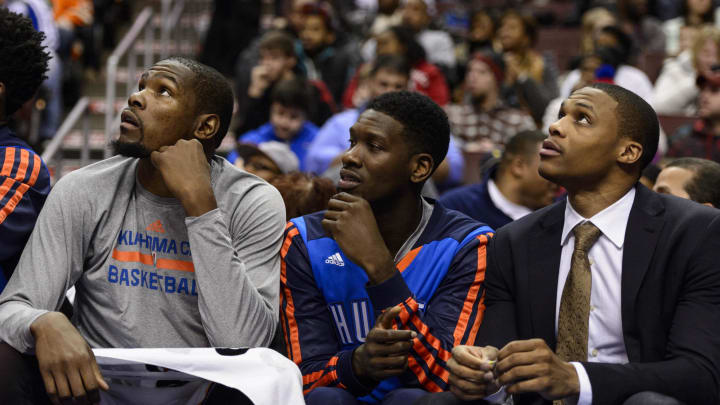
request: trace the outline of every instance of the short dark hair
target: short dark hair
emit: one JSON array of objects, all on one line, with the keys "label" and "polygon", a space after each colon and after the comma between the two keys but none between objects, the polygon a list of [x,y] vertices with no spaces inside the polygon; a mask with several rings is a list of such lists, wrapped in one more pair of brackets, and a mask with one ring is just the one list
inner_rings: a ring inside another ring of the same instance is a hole
[{"label": "short dark hair", "polygon": [[506,164],[515,157],[520,156],[528,156],[533,154],[537,154],[537,144],[542,142],[548,137],[542,131],[536,130],[526,130],[518,133],[510,138],[505,144],[500,164],[502,166]]},{"label": "short dark hair", "polygon": [[42,83],[46,78],[50,56],[42,44],[45,37],[43,33],[35,30],[30,19],[10,11],[4,7],[0,7],[0,81],[4,84],[6,91],[4,114],[9,116],[16,112],[24,103],[33,97]]},{"label": "short dark hair", "polygon": [[409,77],[411,69],[405,58],[398,55],[379,55],[373,64],[370,73],[371,77],[376,75],[381,70],[388,71],[395,74],[400,74]]},{"label": "short dark hair", "polygon": [[657,151],[659,138],[659,125],[657,115],[653,109],[646,101],[636,94],[631,91],[616,85],[605,83],[594,83],[589,87],[601,90],[617,102],[615,113],[617,118],[619,134],[629,137],[642,145],[642,154],[639,163],[639,174],[653,159]]},{"label": "short dark hair", "polygon": [[193,87],[196,103],[195,108],[197,114],[217,114],[220,119],[220,127],[214,138],[214,142],[211,146],[213,151],[219,147],[229,128],[234,106],[234,97],[232,89],[227,79],[215,69],[211,67],[191,59],[183,57],[171,57],[168,60],[177,62],[191,70],[194,74]]},{"label": "short dark hair", "polygon": [[260,40],[259,45],[259,50],[278,50],[282,52],[288,57],[295,56],[294,40],[290,35],[282,31],[277,30],[275,31],[270,31],[263,35]]},{"label": "short dark hair", "polygon": [[405,91],[397,91],[384,94],[372,100],[367,108],[388,115],[402,124],[404,129],[403,134],[410,147],[410,154],[429,153],[432,157],[434,162],[433,173],[444,159],[447,153],[450,139],[450,127],[447,116],[443,109],[429,98],[421,94]]},{"label": "short dark hair", "polygon": [[702,204],[709,203],[715,207],[720,209],[720,164],[710,160],[692,157],[686,157],[673,160],[664,167],[676,167],[686,169],[694,173],[693,177],[685,184],[684,188],[692,200]]},{"label": "short dark hair", "polygon": [[280,81],[277,85],[275,85],[271,93],[271,102],[280,104],[286,107],[299,109],[307,114],[309,112],[310,86],[308,82],[303,78],[299,77]]}]

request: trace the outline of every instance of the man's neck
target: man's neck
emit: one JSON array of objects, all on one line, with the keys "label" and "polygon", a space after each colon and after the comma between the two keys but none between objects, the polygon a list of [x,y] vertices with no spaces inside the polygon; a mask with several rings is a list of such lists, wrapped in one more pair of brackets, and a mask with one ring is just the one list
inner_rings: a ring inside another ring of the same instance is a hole
[{"label": "man's neck", "polygon": [[585,218],[590,218],[616,202],[624,196],[634,185],[634,183],[624,182],[608,182],[591,188],[590,187],[571,191],[572,190],[568,189],[568,200],[575,211]]},{"label": "man's neck", "polygon": [[523,194],[519,184],[509,175],[505,174],[498,170],[498,172],[494,181],[495,184],[502,195],[509,201],[515,204],[527,207],[523,200]]},{"label": "man's neck", "polygon": [[381,202],[371,204],[376,221],[381,235],[388,249],[393,256],[398,252],[409,237],[414,232],[421,220],[423,210],[421,198],[417,193],[408,194]]},{"label": "man's neck", "polygon": [[141,158],[138,164],[137,173],[137,178],[140,183],[146,190],[155,195],[162,197],[175,197],[166,185],[161,175],[160,171],[155,168],[151,161],[150,157],[145,158]]}]

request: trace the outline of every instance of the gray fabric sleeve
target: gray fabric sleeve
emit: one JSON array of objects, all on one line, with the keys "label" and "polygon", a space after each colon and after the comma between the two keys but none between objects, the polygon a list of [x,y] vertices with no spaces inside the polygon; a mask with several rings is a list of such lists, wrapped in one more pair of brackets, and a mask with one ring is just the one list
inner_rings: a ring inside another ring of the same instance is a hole
[{"label": "gray fabric sleeve", "polygon": [[[203,327],[211,345],[225,347],[247,347],[268,346],[272,339],[278,322],[278,303],[280,268],[280,259],[279,255],[285,223],[285,209],[280,193],[268,184],[258,184],[242,196],[242,201],[231,204],[232,213],[224,215],[220,208],[209,212],[199,217],[188,217],[186,221],[199,293],[198,305]],[[229,225],[225,218],[231,219]]]},{"label": "gray fabric sleeve", "polygon": [[75,193],[70,192],[72,176],[66,176],[54,186],[39,216],[34,229],[13,275],[0,297],[0,339],[19,351],[25,353],[33,351],[35,343],[29,326],[42,314],[59,309],[67,291],[83,273],[83,261],[86,239],[83,214],[79,208],[83,199]]}]

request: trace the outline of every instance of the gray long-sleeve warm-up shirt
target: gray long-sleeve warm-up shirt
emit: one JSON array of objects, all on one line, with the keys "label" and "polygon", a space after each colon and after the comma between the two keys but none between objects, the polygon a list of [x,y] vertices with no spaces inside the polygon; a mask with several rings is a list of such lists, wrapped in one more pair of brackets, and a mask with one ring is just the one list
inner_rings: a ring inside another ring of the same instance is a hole
[{"label": "gray long-sleeve warm-up shirt", "polygon": [[211,161],[211,180],[218,208],[198,217],[187,217],[179,200],[159,197],[144,189],[136,179],[137,158],[114,157],[73,172],[62,178],[53,188],[12,278],[0,297],[0,339],[23,353],[35,348],[30,326],[41,314],[59,309],[67,289],[74,285],[77,291],[72,322],[92,347],[200,347],[204,346],[255,347],[270,344],[277,323],[280,264],[279,254],[285,222],[285,209],[280,195],[272,186],[217,157]]}]

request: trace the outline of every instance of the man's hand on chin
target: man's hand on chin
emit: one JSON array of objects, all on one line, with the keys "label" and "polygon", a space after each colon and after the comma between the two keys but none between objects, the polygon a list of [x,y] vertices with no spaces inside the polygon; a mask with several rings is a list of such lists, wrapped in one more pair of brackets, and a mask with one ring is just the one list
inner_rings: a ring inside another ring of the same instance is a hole
[{"label": "man's hand on chin", "polygon": [[160,172],[165,184],[172,194],[180,200],[188,216],[200,216],[218,207],[211,185],[210,166],[201,143],[197,139],[187,140],[182,139],[170,146],[164,146],[150,155],[153,166]]},{"label": "man's hand on chin", "polygon": [[381,283],[392,277],[396,271],[395,265],[379,230],[370,204],[363,198],[343,192],[333,196],[329,203],[322,222],[322,226],[338,244],[346,256],[365,270],[371,284],[376,285]]},{"label": "man's hand on chin", "polygon": [[529,340],[509,342],[499,353],[495,371],[500,385],[504,385],[508,394],[537,393],[548,400],[577,398],[580,392],[580,384],[578,375],[573,365],[560,359],[547,345],[542,339],[533,339]]}]

